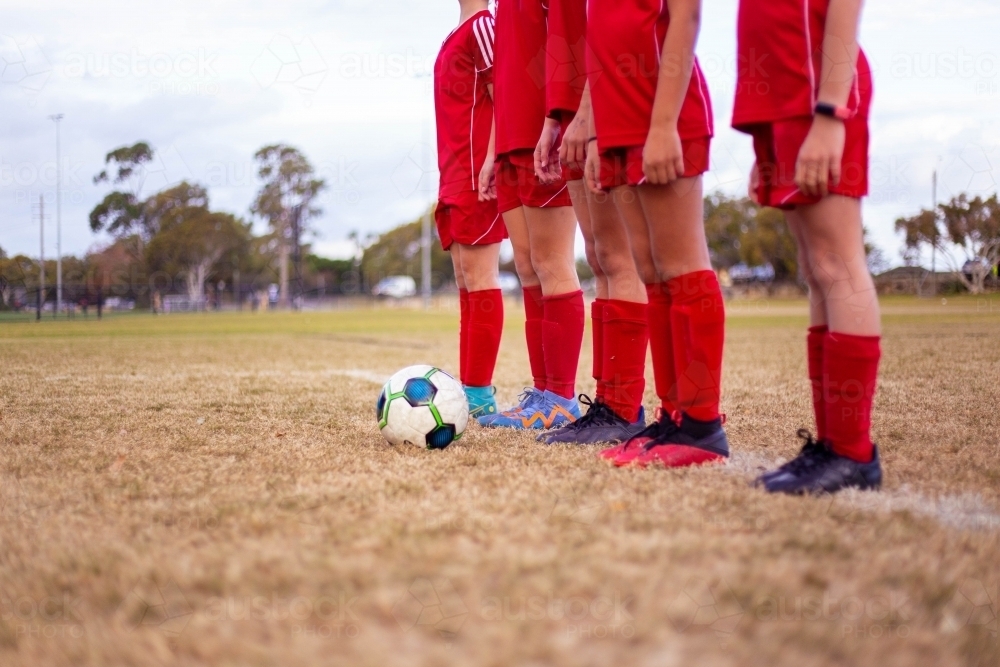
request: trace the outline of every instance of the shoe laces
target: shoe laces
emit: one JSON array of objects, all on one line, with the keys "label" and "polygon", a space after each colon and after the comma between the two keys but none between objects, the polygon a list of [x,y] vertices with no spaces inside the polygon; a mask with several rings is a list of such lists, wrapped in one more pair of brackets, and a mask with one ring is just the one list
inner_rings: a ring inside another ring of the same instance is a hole
[{"label": "shoe laces", "polygon": [[595,426],[613,425],[616,421],[616,416],[613,410],[600,398],[592,399],[587,394],[580,394],[578,397],[580,404],[588,406],[585,414],[570,425],[573,428],[578,429]]},{"label": "shoe laces", "polygon": [[647,451],[658,444],[663,439],[672,435],[680,430],[678,424],[680,417],[680,413],[676,411],[669,413],[660,408],[656,408],[654,421],[632,439],[646,438],[650,438],[643,446],[643,451]]},{"label": "shoe laces", "polygon": [[798,456],[778,469],[795,474],[806,472],[815,468],[830,458],[831,451],[825,441],[814,439],[812,433],[806,429],[799,429],[796,436],[805,442]]},{"label": "shoe laces", "polygon": [[541,398],[543,393],[532,387],[527,387],[518,397],[517,404],[499,414],[509,417],[519,413],[524,410],[530,408]]}]

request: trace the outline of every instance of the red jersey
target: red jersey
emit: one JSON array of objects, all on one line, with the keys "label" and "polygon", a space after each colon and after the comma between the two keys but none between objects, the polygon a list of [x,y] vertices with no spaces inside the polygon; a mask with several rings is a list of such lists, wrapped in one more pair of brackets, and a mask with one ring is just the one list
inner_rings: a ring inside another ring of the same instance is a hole
[{"label": "red jersey", "polygon": [[[658,78],[663,43],[669,23],[667,4],[661,0],[589,0],[587,33],[588,57],[594,60],[587,66],[599,145],[603,149],[644,145],[649,130]],[[699,64],[695,58],[688,89],[678,120],[678,131],[682,140],[693,140],[713,136],[712,110],[707,86]]]},{"label": "red jersey", "polygon": [[[738,13],[737,44],[738,72],[732,125],[738,129],[751,125],[796,117],[813,116],[822,68],[822,47],[829,0],[741,0]],[[871,72],[863,52],[859,52],[852,93],[847,104],[861,116],[867,118],[872,87]]]},{"label": "red jersey", "polygon": [[574,113],[578,110],[587,77],[586,62],[586,0],[550,0],[548,14],[548,31],[546,51],[546,113],[555,118],[561,110]]},{"label": "red jersey", "polygon": [[545,76],[548,2],[544,0],[497,0],[495,69],[496,149],[497,156],[520,149],[534,149],[540,137],[546,115]]},{"label": "red jersey", "polygon": [[435,64],[434,83],[439,170],[440,174],[439,196],[442,200],[463,192],[478,190],[478,177],[486,158],[493,121],[494,106],[486,85],[492,82],[494,21],[489,11],[482,11],[465,21],[448,36],[442,45]]}]

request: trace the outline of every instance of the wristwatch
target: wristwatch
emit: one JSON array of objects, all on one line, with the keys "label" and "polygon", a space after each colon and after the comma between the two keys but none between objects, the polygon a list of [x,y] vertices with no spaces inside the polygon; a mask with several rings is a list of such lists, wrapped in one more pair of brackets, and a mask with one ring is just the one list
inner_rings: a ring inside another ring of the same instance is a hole
[{"label": "wristwatch", "polygon": [[844,106],[840,106],[823,102],[817,102],[814,109],[814,114],[819,115],[823,115],[845,121],[855,117],[856,111]]}]

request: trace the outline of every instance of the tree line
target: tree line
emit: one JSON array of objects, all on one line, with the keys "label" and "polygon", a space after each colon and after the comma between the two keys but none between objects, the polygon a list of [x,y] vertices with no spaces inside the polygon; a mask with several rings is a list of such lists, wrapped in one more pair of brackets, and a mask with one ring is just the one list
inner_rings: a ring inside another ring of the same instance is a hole
[{"label": "tree line", "polygon": [[[144,193],[145,167],[155,159],[155,149],[145,141],[111,150],[105,157],[105,167],[93,181],[110,189],[88,215],[91,231],[111,234],[113,241],[81,258],[63,257],[64,297],[68,303],[95,303],[102,295],[129,298],[141,307],[151,305],[154,294],[180,294],[197,303],[220,303],[224,297],[240,303],[277,284],[277,305],[292,305],[298,297],[365,294],[382,278],[395,274],[420,278],[421,217],[378,235],[350,235],[362,252],[354,259],[334,260],[315,256],[306,240],[312,221],[323,213],[316,199],[326,186],[304,154],[292,146],[277,144],[264,146],[253,155],[260,186],[246,218],[213,209],[205,186],[185,181],[153,193]],[[904,242],[904,261],[912,265],[931,249],[973,294],[984,291],[1000,260],[1000,205],[995,194],[988,198],[960,195],[941,205],[895,221]],[[780,211],[758,206],[746,197],[733,197],[716,192],[704,199],[705,227],[713,263],[717,269],[769,265],[775,283],[799,283],[796,246]],[[28,306],[36,301],[40,278],[38,261],[24,255],[9,257],[0,248],[0,310]],[[449,256],[434,242],[432,253],[432,286],[436,289],[452,283],[453,271]],[[889,267],[880,249],[867,244],[869,267],[876,275]],[[55,260],[47,260],[45,270],[48,281],[43,301],[54,299]],[[266,233],[253,235],[253,219],[266,222]],[[587,278],[587,265],[581,262],[580,273]]]}]

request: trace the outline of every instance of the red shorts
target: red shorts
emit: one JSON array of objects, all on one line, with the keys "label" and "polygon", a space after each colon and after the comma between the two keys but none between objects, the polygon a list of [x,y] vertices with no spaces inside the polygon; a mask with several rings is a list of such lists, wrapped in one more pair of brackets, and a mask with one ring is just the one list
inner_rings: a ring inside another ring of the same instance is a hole
[{"label": "red shorts", "polygon": [[[811,127],[812,117],[799,117],[751,126],[746,128],[753,138],[759,176],[757,196],[761,205],[787,209],[820,202],[821,196],[808,196],[800,192],[794,182],[796,163],[800,149]],[[839,184],[828,187],[831,193],[859,199],[868,193],[868,147],[869,139],[867,118],[855,117],[845,122],[845,143]]]},{"label": "red shorts", "polygon": [[438,202],[435,211],[435,220],[442,247],[447,251],[454,242],[464,245],[485,245],[499,243],[508,237],[504,223],[497,210],[497,200],[478,202],[478,192],[467,191]]},{"label": "red shorts", "polygon": [[[607,189],[625,185],[632,186],[645,184],[645,175],[643,169],[643,146],[626,147],[610,149],[601,153],[600,179],[602,188]],[[709,167],[709,152],[711,136],[690,140],[682,140],[682,149],[685,168],[682,177],[688,178],[698,176],[706,172]]]},{"label": "red shorts", "polygon": [[[580,164],[562,164],[563,180],[568,181],[580,180],[584,178],[584,165]],[[560,135],[560,142],[565,136],[569,125],[575,117],[574,113],[562,112],[560,119],[561,130]]]},{"label": "red shorts", "polygon": [[495,172],[498,209],[501,214],[521,206],[544,208],[572,206],[566,182],[562,180],[552,184],[544,184],[539,181],[534,171],[534,154],[532,150],[525,149],[504,154],[497,158]]}]

